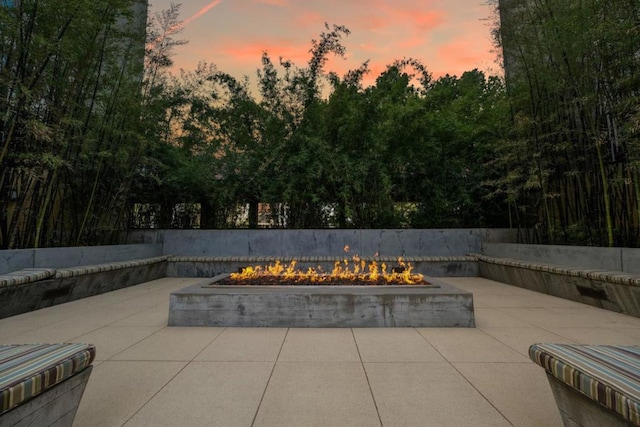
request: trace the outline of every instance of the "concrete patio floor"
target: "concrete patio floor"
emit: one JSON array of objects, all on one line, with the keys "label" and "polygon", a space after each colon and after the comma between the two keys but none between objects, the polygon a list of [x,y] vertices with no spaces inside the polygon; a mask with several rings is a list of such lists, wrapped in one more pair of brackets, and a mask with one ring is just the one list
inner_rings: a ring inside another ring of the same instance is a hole
[{"label": "concrete patio floor", "polygon": [[386,426],[562,426],[544,371],[528,359],[527,349],[534,342],[569,342],[599,344],[640,344],[640,319],[478,278],[445,278],[441,279],[474,293],[477,329],[398,328],[380,329],[303,329],[167,328],[169,293],[202,279],[166,278],[110,293],[0,320],[0,343],[85,342],[96,344],[98,357],[73,426]]}]

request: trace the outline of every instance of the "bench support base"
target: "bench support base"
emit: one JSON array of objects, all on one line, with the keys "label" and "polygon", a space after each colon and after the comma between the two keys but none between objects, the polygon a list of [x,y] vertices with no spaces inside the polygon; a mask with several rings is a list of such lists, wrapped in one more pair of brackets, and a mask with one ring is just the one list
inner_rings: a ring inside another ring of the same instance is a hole
[{"label": "bench support base", "polygon": [[62,382],[35,397],[0,416],[0,425],[19,427],[34,426],[71,427],[73,423],[80,401],[92,370],[92,365],[88,367]]},{"label": "bench support base", "polygon": [[614,412],[606,408],[590,398],[584,396],[573,388],[568,386],[551,375],[547,374],[548,379],[562,419],[565,427],[600,427],[604,426],[611,427],[623,427],[631,425]]}]

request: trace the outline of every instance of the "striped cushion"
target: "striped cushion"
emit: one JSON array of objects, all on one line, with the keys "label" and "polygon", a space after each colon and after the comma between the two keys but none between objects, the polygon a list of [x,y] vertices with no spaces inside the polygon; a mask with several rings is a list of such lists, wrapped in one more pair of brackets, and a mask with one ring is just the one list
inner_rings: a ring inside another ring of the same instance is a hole
[{"label": "striped cushion", "polygon": [[545,368],[546,372],[586,396],[617,413],[632,424],[640,426],[640,346],[573,345],[567,344],[534,344],[529,349],[529,356],[535,362]]},{"label": "striped cushion", "polygon": [[609,271],[597,270],[551,264],[543,264],[530,261],[525,261],[506,258],[497,258],[480,255],[476,255],[477,260],[487,263],[499,265],[504,265],[519,268],[545,272],[562,275],[568,275],[574,277],[579,277],[590,280],[600,281],[633,286],[640,286],[640,275],[628,274],[618,271]]},{"label": "striped cushion", "polygon": [[54,276],[56,271],[55,269],[39,268],[29,268],[13,272],[0,276],[0,287],[5,287],[19,285],[43,280]]},{"label": "striped cushion", "polygon": [[30,344],[26,345],[16,345],[0,346],[0,394],[2,401],[1,414],[32,398],[85,368],[93,362],[95,355],[95,346],[88,344]]},{"label": "striped cushion", "polygon": [[58,269],[55,275],[58,279],[74,277],[105,272],[149,265],[166,261],[171,257],[168,255],[157,257],[118,262],[73,267]]}]

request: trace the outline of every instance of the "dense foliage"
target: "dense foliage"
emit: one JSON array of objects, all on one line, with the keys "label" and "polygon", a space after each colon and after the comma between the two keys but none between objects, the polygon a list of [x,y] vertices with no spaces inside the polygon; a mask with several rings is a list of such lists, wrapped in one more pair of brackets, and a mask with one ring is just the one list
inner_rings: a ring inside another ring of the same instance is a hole
[{"label": "dense foliage", "polygon": [[343,75],[326,72],[326,62],[332,55],[345,55],[348,28],[328,25],[310,45],[308,63],[298,64],[263,53],[255,80],[239,79],[203,62],[194,70],[171,73],[173,49],[179,45],[179,7],[175,6],[150,18],[145,51],[143,29],[132,12],[143,5],[136,0],[25,0],[0,0],[0,248],[107,243],[126,226],[223,228],[228,227],[441,227],[508,226],[532,229],[542,242],[638,246],[640,225],[640,79],[640,8],[639,1],[493,0],[503,19],[494,32],[505,53],[506,81],[475,70],[433,79],[426,65],[415,59],[396,60],[366,88],[362,78],[370,72],[367,62]]},{"label": "dense foliage", "polygon": [[[505,132],[507,105],[501,80],[473,69],[459,77],[449,75],[433,81],[424,64],[410,58],[390,64],[371,87],[363,87],[362,78],[369,70],[366,63],[342,76],[325,72],[325,64],[330,55],[344,55],[347,28],[329,25],[311,45],[309,61],[301,67],[281,58],[276,64],[265,51],[257,75],[258,95],[252,95],[249,80],[239,80],[206,63],[175,78],[156,66],[156,90],[161,94],[155,121],[150,127],[157,130],[146,167],[147,177],[139,180],[137,198],[160,211],[152,213],[161,227],[175,226],[179,215],[167,208],[178,202],[200,205],[201,227],[265,226],[299,228],[332,227],[456,227],[506,224],[506,204],[500,202],[501,196],[489,201],[482,183],[491,177],[482,166],[491,156],[490,143]],[[170,29],[175,23],[164,24]]]},{"label": "dense foliage", "polygon": [[493,167],[504,172],[491,183],[496,192],[505,194],[521,220],[525,216],[527,225],[537,227],[544,241],[567,243],[637,246],[640,242],[640,3],[636,0],[607,2],[599,0],[500,0],[502,23],[496,33],[504,48],[508,94],[512,110],[512,127],[507,138],[499,142]]},{"label": "dense foliage", "polygon": [[97,241],[107,232],[113,230],[125,213],[132,183],[135,176],[131,167],[139,162],[144,150],[143,134],[140,119],[140,92],[145,24],[136,22],[132,12],[136,6],[134,0],[95,1],[91,0],[32,0],[10,1],[2,0],[0,8],[0,247],[37,247],[43,245],[70,245]]}]

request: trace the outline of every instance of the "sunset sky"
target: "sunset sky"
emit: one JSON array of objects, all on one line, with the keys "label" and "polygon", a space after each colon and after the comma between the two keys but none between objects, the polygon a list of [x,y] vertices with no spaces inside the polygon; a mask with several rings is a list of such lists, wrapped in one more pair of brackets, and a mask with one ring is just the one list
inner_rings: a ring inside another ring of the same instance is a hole
[{"label": "sunset sky", "polygon": [[[324,23],[344,25],[352,32],[343,42],[347,49],[346,59],[332,58],[327,68],[341,75],[347,70],[356,68],[363,62],[369,59],[371,72],[365,79],[365,84],[370,84],[395,59],[410,58],[419,59],[436,78],[448,73],[459,75],[465,71],[477,68],[489,74],[500,74],[490,34],[492,9],[481,0],[210,0],[190,0],[182,2],[180,18],[184,21],[184,30],[176,38],[188,40],[189,44],[175,48],[174,68],[192,69],[202,60],[216,64],[218,69],[239,78],[246,74],[254,81],[262,53],[266,49],[275,63],[280,56],[293,61],[297,66],[304,66],[308,60],[312,39],[317,38],[324,29]],[[172,0],[150,0],[149,14],[168,8]]]}]

